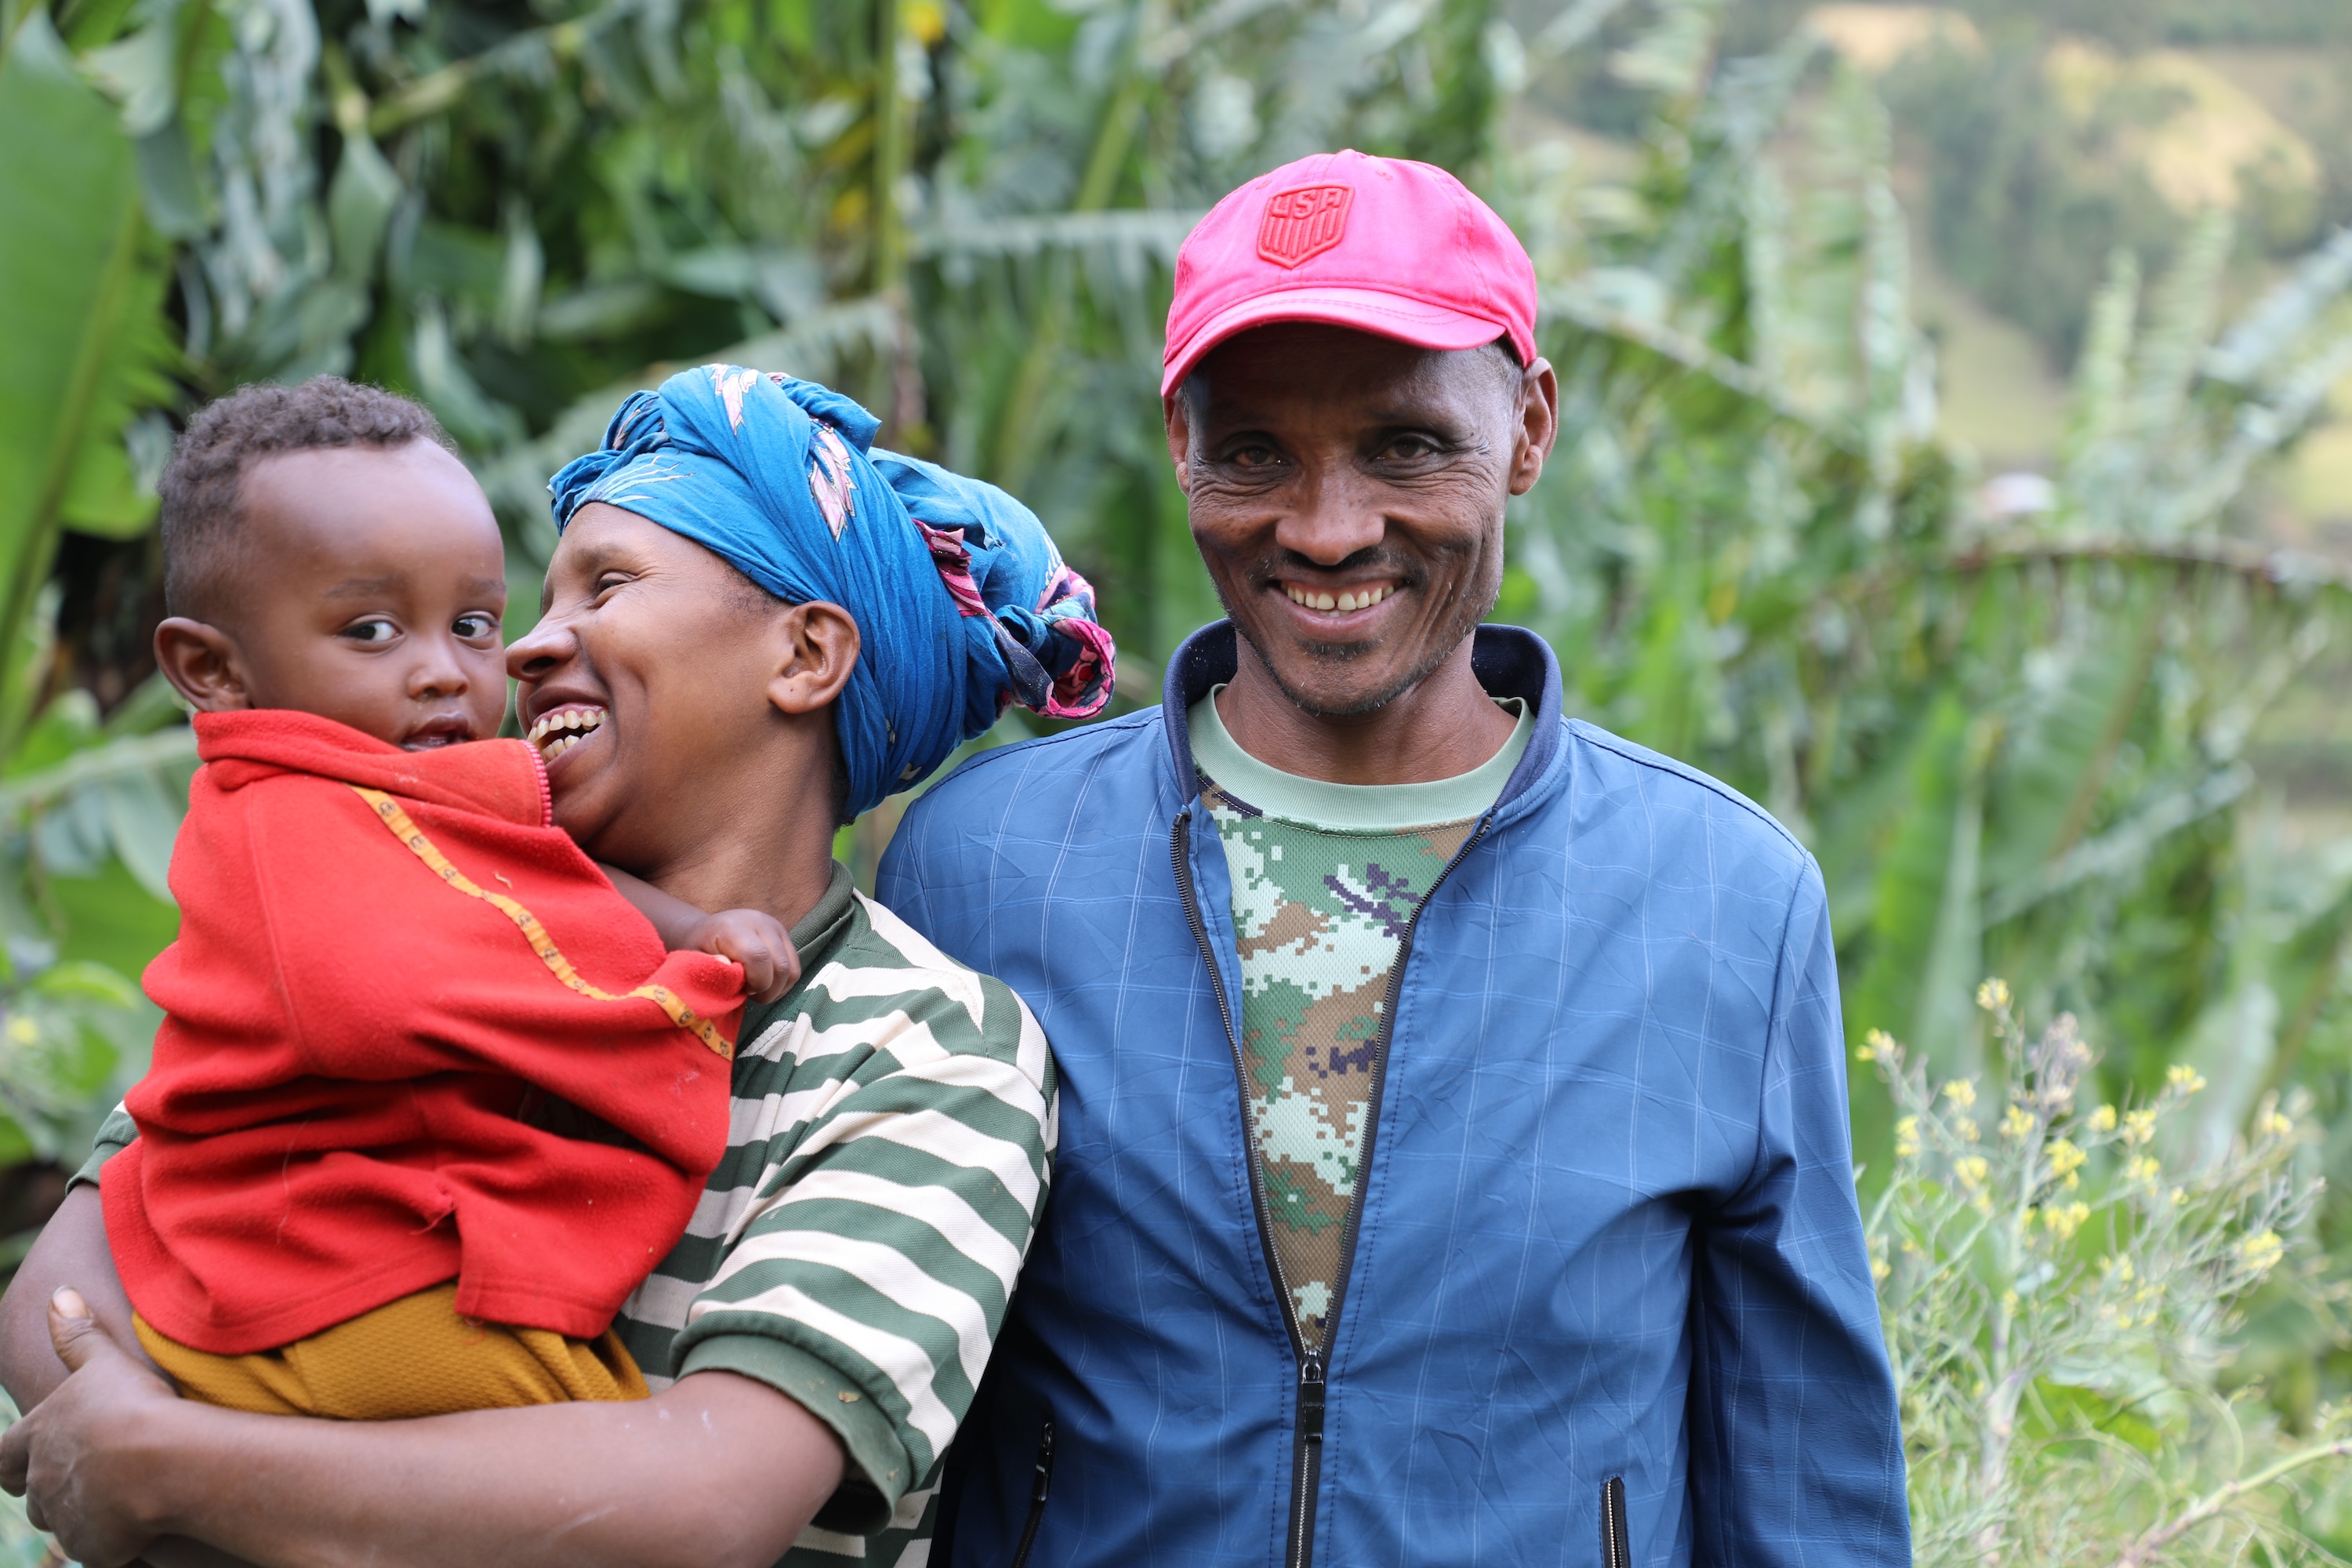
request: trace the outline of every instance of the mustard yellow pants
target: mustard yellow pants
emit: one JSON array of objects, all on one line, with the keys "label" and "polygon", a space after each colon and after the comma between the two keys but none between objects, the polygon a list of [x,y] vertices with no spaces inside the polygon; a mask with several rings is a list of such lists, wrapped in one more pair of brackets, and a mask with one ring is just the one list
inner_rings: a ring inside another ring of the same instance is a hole
[{"label": "mustard yellow pants", "polygon": [[649,1396],[639,1369],[613,1331],[587,1342],[544,1331],[490,1323],[462,1317],[455,1310],[456,1284],[451,1282],[411,1295],[279,1349],[234,1356],[195,1351],[165,1338],[142,1319],[133,1319],[141,1344],[191,1399],[239,1411],[358,1420],[405,1419],[471,1410],[580,1401],[628,1401]]}]

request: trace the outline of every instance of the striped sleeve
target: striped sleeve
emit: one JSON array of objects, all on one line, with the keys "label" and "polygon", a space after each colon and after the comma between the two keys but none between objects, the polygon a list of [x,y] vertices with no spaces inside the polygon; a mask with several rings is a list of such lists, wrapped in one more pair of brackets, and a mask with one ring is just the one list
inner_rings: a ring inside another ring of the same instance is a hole
[{"label": "striped sleeve", "polygon": [[92,1151],[85,1162],[69,1178],[68,1186],[84,1184],[98,1184],[104,1163],[133,1141],[138,1131],[124,1105],[119,1103],[105,1119],[95,1135]]},{"label": "striped sleeve", "polygon": [[727,1212],[708,1271],[688,1265],[678,1283],[698,1277],[667,1360],[676,1375],[719,1369],[755,1378],[791,1394],[836,1432],[851,1458],[853,1477],[816,1521],[824,1530],[860,1534],[884,1527],[902,1498],[933,1469],[971,1405],[1045,1197],[1055,1124],[1053,1069],[1043,1031],[1012,991],[949,961],[886,909],[859,899],[855,927],[798,993],[799,1005],[774,1016],[746,1048],[771,1068],[775,1092],[761,1093],[739,1073],[731,1192],[715,1178],[710,1193]]}]

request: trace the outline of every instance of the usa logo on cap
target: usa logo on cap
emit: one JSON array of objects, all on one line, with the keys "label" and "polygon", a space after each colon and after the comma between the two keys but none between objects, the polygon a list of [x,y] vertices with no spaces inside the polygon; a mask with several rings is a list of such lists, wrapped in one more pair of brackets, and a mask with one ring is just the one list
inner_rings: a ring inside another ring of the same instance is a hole
[{"label": "usa logo on cap", "polygon": [[1255,247],[1262,258],[1290,269],[1338,245],[1342,239],[1352,198],[1352,187],[1345,184],[1321,184],[1294,188],[1277,193],[1268,199]]}]

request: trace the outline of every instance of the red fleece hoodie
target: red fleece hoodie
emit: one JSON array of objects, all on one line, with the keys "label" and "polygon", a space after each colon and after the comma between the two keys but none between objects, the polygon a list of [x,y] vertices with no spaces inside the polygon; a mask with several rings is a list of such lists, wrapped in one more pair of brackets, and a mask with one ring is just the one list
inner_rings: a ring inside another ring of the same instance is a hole
[{"label": "red fleece hoodie", "polygon": [[145,972],[145,991],[165,1011],[149,1074],[126,1099],[141,1136],[104,1168],[101,1188],[109,1238],[131,1303],[163,1335],[201,1351],[234,1355],[279,1346],[454,1277],[462,1314],[593,1338],[682,1233],[727,1138],[731,1039],[740,1017],[740,970],[709,954],[673,952],[564,833],[551,826],[544,767],[525,742],[500,740],[412,753],[312,714],[267,710],[197,716],[200,767],[169,875],[183,914],[180,936]]}]

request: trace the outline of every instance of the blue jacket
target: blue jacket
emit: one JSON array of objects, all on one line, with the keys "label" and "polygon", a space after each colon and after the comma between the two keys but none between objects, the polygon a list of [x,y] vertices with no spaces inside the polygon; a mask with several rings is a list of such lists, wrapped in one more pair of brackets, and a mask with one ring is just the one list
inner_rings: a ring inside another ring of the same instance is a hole
[{"label": "blue jacket", "polygon": [[1235,633],[1223,622],[1192,637],[1171,663],[1162,709],[976,756],[910,809],[881,868],[880,897],[952,956],[1013,986],[1051,1038],[1062,1083],[1054,1191],[979,1401],[950,1460],[934,1564],[996,1568],[1517,1564],[1888,1568],[1910,1562],[1902,1452],[1851,1169],[1839,998],[1822,886],[1811,858],[1758,806],[1692,770],[1562,716],[1559,668],[1542,639],[1518,628],[1482,627],[1473,662],[1487,690],[1538,705],[1526,756],[1420,914],[1391,1010],[1353,1237],[1320,1360],[1297,1353],[1261,1229],[1232,1008],[1240,978],[1223,847],[1197,793],[1185,710],[1235,668]]}]

